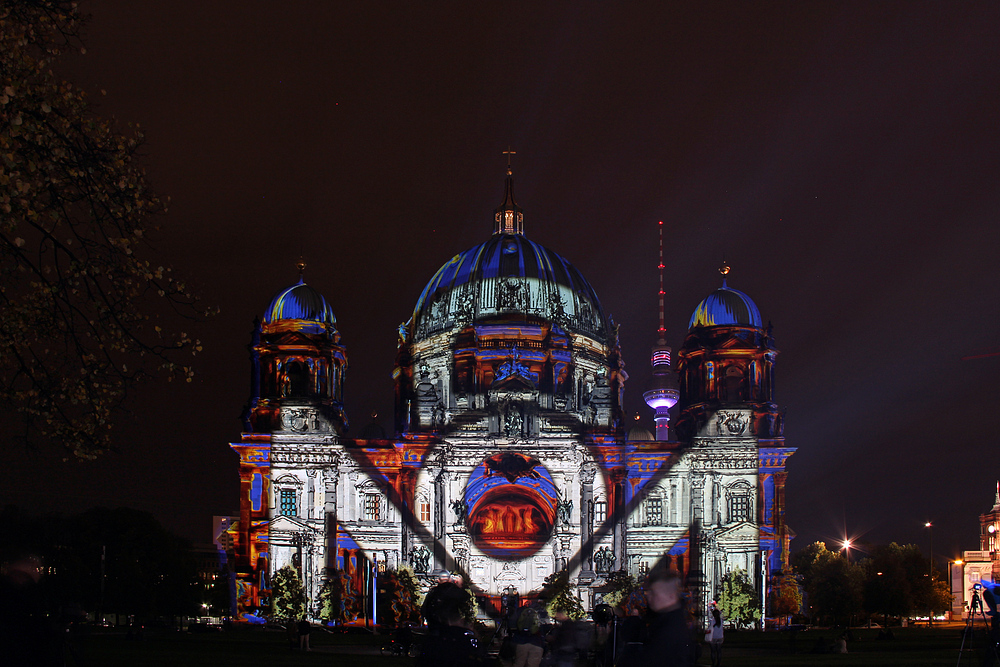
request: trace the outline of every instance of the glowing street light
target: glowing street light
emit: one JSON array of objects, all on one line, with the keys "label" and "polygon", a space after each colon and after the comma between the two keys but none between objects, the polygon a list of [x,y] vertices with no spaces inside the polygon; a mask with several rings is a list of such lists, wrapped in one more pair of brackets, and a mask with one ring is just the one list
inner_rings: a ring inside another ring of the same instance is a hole
[{"label": "glowing street light", "polygon": [[930,557],[930,572],[929,576],[933,579],[933,551],[932,522],[925,522],[924,526],[928,529],[929,535]]},{"label": "glowing street light", "polygon": [[[928,521],[923,525],[928,529],[929,535],[930,558],[929,571],[929,582],[933,590],[933,543],[932,522]],[[928,624],[930,627],[933,623],[933,608],[928,608]]]}]

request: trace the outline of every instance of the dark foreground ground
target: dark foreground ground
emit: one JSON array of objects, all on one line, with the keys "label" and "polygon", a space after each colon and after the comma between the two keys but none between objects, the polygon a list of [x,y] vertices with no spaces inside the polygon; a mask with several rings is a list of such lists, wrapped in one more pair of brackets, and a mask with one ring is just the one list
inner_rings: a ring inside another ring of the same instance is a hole
[{"label": "dark foreground ground", "polygon": [[[388,640],[383,636],[357,635],[333,635],[317,631],[312,634],[312,652],[290,650],[284,633],[258,630],[195,634],[170,631],[147,631],[141,640],[129,639],[119,632],[101,632],[75,638],[68,644],[67,665],[74,667],[126,667],[141,666],[200,667],[310,665],[335,665],[339,667],[409,667],[416,663],[413,659],[380,655],[380,645]],[[834,639],[836,632],[810,629],[796,634],[794,650],[788,632],[727,632],[723,653],[724,667],[801,665],[810,667],[837,666],[981,666],[986,634],[979,628],[962,651],[962,625],[943,626],[894,629],[895,640],[876,641],[877,630],[854,630],[857,639],[849,643],[847,655],[815,654],[810,652],[821,637],[824,642]],[[699,661],[700,666],[710,664],[707,646]],[[488,661],[485,667],[500,666],[496,661]]]}]

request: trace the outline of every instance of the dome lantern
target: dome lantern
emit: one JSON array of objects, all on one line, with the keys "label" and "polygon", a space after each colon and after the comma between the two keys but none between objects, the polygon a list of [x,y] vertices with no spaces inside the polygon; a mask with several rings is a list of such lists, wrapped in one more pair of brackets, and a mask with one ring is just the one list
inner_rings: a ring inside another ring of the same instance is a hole
[{"label": "dome lantern", "polygon": [[513,178],[510,163],[510,156],[517,153],[509,149],[503,153],[508,156],[508,162],[505,183],[504,199],[500,206],[495,210],[495,217],[494,234],[512,234],[523,235],[523,209],[516,203],[513,193]]}]

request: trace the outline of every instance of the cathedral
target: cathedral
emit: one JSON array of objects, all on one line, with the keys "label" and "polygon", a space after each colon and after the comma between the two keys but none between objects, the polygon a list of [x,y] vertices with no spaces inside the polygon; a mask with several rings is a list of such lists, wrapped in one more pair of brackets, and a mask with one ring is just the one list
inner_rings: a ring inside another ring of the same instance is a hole
[{"label": "cathedral", "polygon": [[[320,588],[331,572],[338,570],[362,593],[368,572],[407,566],[420,576],[441,568],[462,574],[480,597],[537,593],[547,576],[567,569],[585,609],[597,603],[608,574],[621,571],[637,576],[662,563],[681,570],[700,609],[719,596],[723,575],[739,567],[751,576],[765,615],[770,578],[787,566],[790,532],[784,522],[785,462],[795,450],[784,445],[782,413],[773,398],[774,338],[751,298],[727,285],[725,266],[721,286],[698,304],[673,367],[670,348],[663,339],[662,226],[661,243],[660,333],[651,354],[655,382],[643,397],[654,411],[655,433],[626,423],[622,405],[626,379],[616,323],[606,315],[592,286],[567,259],[525,237],[523,211],[514,200],[512,175],[508,167],[503,203],[495,211],[492,235],[481,244],[452,257],[431,277],[399,332],[394,369],[396,418],[391,438],[370,426],[355,436],[348,432],[344,410],[348,352],[327,299],[302,280],[278,292],[256,323],[251,346],[251,392],[240,442],[230,444],[240,457],[240,516],[233,529],[239,619],[258,623],[268,605],[272,574],[290,563],[299,570],[311,613],[317,613]],[[670,411],[676,404],[676,427],[670,428]]]}]

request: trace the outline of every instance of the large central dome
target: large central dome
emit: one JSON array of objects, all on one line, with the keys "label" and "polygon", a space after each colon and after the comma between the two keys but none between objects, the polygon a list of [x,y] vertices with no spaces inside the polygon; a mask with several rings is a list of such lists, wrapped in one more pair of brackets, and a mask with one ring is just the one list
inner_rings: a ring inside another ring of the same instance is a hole
[{"label": "large central dome", "polygon": [[564,436],[586,429],[608,433],[616,429],[621,417],[620,400],[622,385],[625,380],[616,333],[604,313],[594,289],[570,261],[523,236],[523,215],[513,198],[511,173],[509,169],[504,202],[495,210],[493,234],[486,241],[449,259],[432,277],[418,298],[410,320],[401,328],[394,376],[397,384],[397,427],[400,433],[462,433],[464,437],[538,438],[543,431]]},{"label": "large central dome", "polygon": [[494,316],[519,315],[557,323],[566,328],[584,332],[602,342],[607,341],[607,324],[595,291],[578,270],[563,257],[519,234],[496,233],[487,241],[453,257],[438,270],[425,287],[414,309],[412,323],[415,340],[420,340],[441,330]]}]

